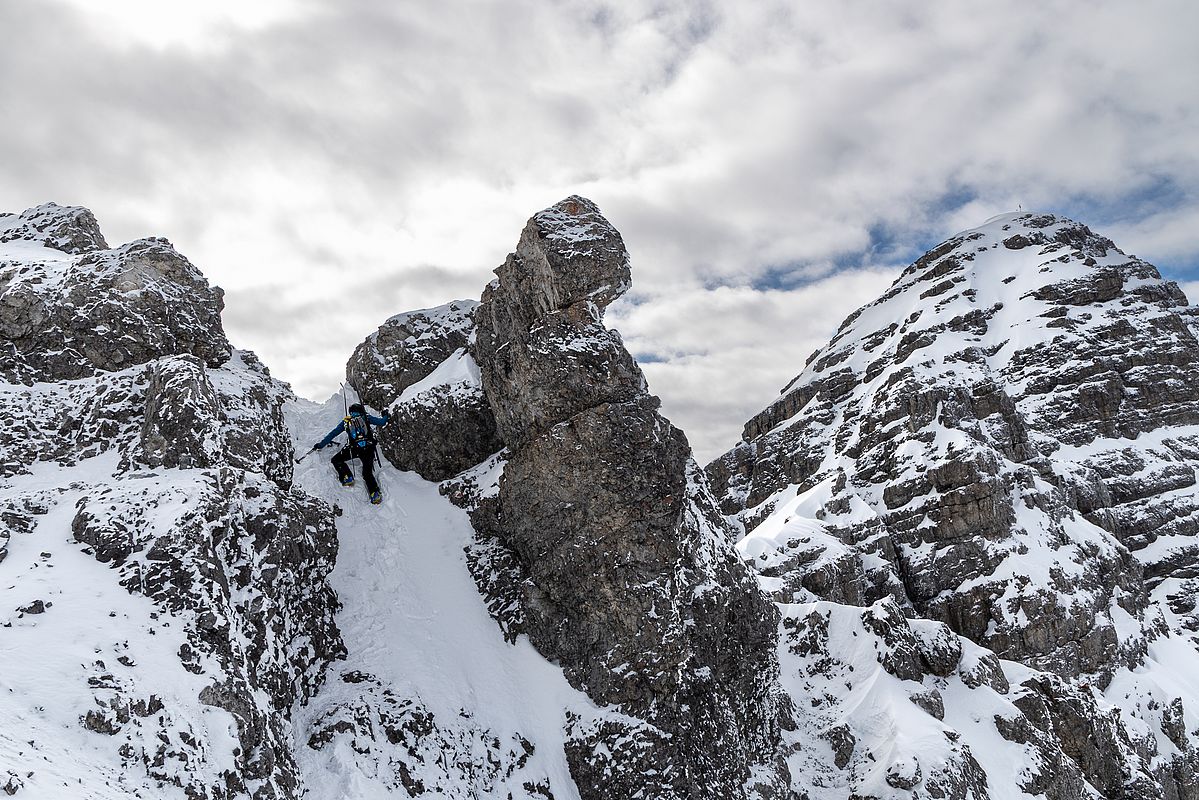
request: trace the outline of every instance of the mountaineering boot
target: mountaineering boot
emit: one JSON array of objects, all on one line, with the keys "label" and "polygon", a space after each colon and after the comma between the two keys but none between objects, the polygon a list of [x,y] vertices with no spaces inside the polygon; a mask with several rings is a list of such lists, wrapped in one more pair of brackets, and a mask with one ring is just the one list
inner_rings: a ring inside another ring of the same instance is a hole
[{"label": "mountaineering boot", "polygon": [[370,494],[370,503],[377,505],[382,502],[382,496],[381,491],[376,490]]},{"label": "mountaineering boot", "polygon": [[343,486],[350,487],[354,485],[355,481],[354,477],[351,475],[341,476],[341,483]]}]

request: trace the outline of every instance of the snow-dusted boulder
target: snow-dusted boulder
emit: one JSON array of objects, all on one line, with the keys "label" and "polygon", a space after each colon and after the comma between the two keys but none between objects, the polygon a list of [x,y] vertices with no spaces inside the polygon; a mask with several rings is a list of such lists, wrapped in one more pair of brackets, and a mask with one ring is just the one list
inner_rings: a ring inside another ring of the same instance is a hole
[{"label": "snow-dusted boulder", "polygon": [[422,380],[458,350],[466,347],[473,336],[472,315],[479,302],[470,300],[458,300],[433,308],[402,313],[391,317],[355,349],[347,364],[346,371],[349,382],[357,391],[364,402],[378,409],[387,408],[401,396],[408,387]]},{"label": "snow-dusted boulder", "polygon": [[453,353],[427,376],[409,387],[388,407],[393,421],[381,432],[383,450],[393,464],[403,469],[411,469],[429,480],[443,480],[461,473],[502,448],[496,429],[494,417],[484,395],[476,363],[466,347]]},{"label": "snow-dusted boulder", "polygon": [[[28,235],[10,240],[0,251],[0,332],[5,344],[0,350],[0,374],[13,383],[68,380],[129,368],[166,355],[192,354],[211,366],[219,366],[232,353],[221,326],[223,291],[209,285],[200,272],[164,239],[145,239],[111,249],[97,249],[103,244],[90,213],[75,209],[78,214],[67,222],[84,226],[30,241]],[[9,233],[38,224],[39,214],[28,212],[31,220],[9,229]],[[68,250],[54,249],[58,243]]]},{"label": "snow-dusted boulder", "polygon": [[91,211],[82,207],[63,207],[51,202],[25,210],[19,214],[0,214],[0,243],[15,242],[28,242],[39,243],[49,248],[75,255],[109,248]]},{"label": "snow-dusted boulder", "polygon": [[347,365],[347,378],[363,400],[376,408],[389,410],[393,421],[379,432],[381,448],[389,460],[400,469],[412,470],[429,480],[445,480],[473,466],[503,447],[496,430],[496,422],[484,395],[478,369],[472,354],[474,335],[473,314],[479,303],[462,299],[434,308],[400,314],[391,318],[357,348]]}]

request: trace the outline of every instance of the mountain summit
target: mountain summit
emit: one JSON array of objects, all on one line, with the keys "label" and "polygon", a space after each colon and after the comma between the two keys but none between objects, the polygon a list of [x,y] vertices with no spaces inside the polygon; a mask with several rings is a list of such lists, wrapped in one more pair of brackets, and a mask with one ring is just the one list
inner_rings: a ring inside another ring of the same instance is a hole
[{"label": "mountain summit", "polygon": [[[783,605],[818,600],[854,605],[889,604],[907,618],[935,620],[1000,656],[1049,676],[1024,679],[1021,692],[1046,710],[1028,718],[1082,772],[1071,791],[1084,792],[1083,779],[1106,797],[1193,797],[1194,751],[1186,738],[1159,743],[1161,730],[1178,730],[1180,707],[1174,682],[1193,669],[1191,578],[1198,564],[1199,505],[1194,489],[1199,461],[1199,350],[1185,295],[1150,266],[1079,223],[1051,215],[1007,214],[946,240],[907,268],[883,296],[853,313],[772,404],[745,424],[743,442],[706,468],[724,508],[749,532],[739,547],[761,571],[765,586]],[[1063,739],[1092,700],[1120,708],[1129,727],[1112,735],[1138,771],[1126,774],[1086,746]],[[1031,795],[1048,773],[1031,768],[1011,776]],[[1058,694],[1066,686],[1090,686],[1083,699]],[[1026,745],[1029,735],[999,728],[1002,737]],[[1166,650],[1186,658],[1156,662]]]}]

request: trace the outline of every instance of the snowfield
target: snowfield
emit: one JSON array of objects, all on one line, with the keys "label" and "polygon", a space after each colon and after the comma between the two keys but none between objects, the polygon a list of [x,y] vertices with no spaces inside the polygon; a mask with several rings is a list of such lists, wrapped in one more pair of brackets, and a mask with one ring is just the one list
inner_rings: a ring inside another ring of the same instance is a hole
[{"label": "snowfield", "polygon": [[[331,447],[308,456],[296,469],[297,486],[340,507],[338,564],[329,579],[343,605],[337,619],[350,656],[334,672],[371,674],[398,696],[417,699],[438,719],[452,726],[448,737],[526,739],[535,747],[526,767],[510,782],[493,784],[487,796],[505,797],[531,775],[548,777],[556,798],[577,798],[561,746],[567,711],[591,717],[599,712],[588,698],[568,685],[559,669],[540,656],[523,637],[510,645],[490,616],[467,569],[464,549],[475,535],[466,514],[439,494],[438,485],[384,464],[376,470],[385,499],[381,506],[371,506],[360,481],[354,487],[341,487],[328,460],[337,449]],[[394,798],[394,776],[386,765],[354,751],[349,741],[339,740],[336,747],[306,752],[300,761],[313,798]],[[344,413],[342,397],[336,395],[322,405],[300,400],[287,409],[297,451],[302,453],[336,424]],[[332,679],[308,707],[296,710],[297,749],[328,709],[353,701],[362,685]],[[477,790],[449,764],[436,762],[412,777],[450,797],[474,797]]]}]

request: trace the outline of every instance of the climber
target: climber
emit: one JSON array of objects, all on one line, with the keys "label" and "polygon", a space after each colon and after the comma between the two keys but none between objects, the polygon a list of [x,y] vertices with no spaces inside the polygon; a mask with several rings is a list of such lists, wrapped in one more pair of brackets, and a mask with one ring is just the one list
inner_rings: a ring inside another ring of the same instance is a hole
[{"label": "climber", "polygon": [[364,407],[359,403],[354,403],[348,407],[348,414],[325,438],[315,445],[313,449],[319,450],[333,443],[334,439],[343,432],[348,434],[349,440],[345,447],[331,459],[341,483],[348,487],[354,484],[354,475],[347,463],[350,459],[357,458],[361,461],[362,475],[372,504],[379,504],[382,500],[382,495],[373,473],[376,445],[372,426],[384,427],[390,420],[390,414],[385,410],[382,419],[368,415]]}]

